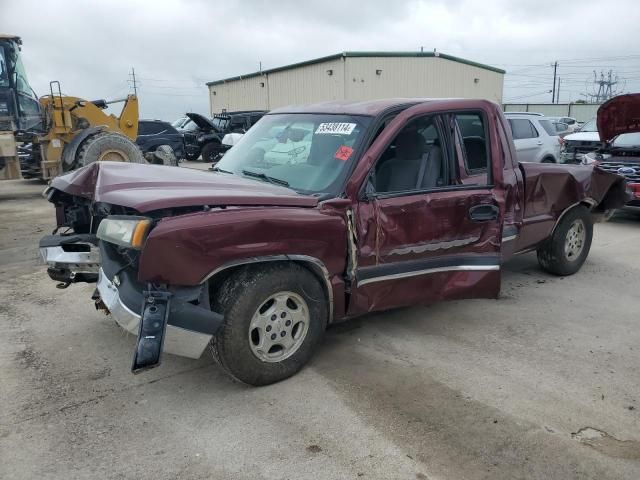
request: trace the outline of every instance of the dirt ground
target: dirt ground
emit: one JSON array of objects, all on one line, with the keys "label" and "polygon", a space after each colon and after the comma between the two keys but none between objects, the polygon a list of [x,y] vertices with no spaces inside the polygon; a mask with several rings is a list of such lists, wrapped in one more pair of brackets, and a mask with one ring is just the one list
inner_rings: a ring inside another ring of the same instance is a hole
[{"label": "dirt ground", "polygon": [[207,356],[195,361],[166,355],[162,367],[134,377],[130,372],[134,338],[121,333],[112,319],[95,310],[90,299],[92,288],[85,284],[58,291],[38,260],[37,240],[53,227],[53,209],[40,195],[45,186],[33,181],[2,182],[0,197],[0,479],[14,479],[315,479],[640,479],[640,219],[624,216],[596,226],[592,253],[582,270],[573,277],[554,278],[539,271],[534,254],[520,256],[505,267],[501,299],[453,302],[372,315],[332,328],[311,364],[295,377],[270,387],[252,388],[232,382]]}]

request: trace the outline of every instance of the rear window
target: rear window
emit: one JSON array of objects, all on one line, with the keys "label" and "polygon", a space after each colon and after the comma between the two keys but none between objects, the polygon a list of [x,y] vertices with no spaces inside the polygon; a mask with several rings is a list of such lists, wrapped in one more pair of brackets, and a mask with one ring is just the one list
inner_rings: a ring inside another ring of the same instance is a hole
[{"label": "rear window", "polygon": [[467,113],[463,114],[456,114],[455,117],[462,139],[463,160],[467,171],[473,174],[477,174],[487,172],[488,162],[489,157],[488,153],[483,116],[479,113]]},{"label": "rear window", "polygon": [[512,133],[514,140],[522,139],[535,138],[539,136],[537,131],[530,120],[524,119],[508,119],[509,123],[511,127]]}]

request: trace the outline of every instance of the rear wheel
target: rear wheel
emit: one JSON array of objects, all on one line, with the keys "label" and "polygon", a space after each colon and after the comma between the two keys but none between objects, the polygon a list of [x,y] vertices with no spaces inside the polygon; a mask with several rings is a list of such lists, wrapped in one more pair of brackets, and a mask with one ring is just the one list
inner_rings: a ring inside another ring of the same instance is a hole
[{"label": "rear wheel", "polygon": [[303,267],[296,264],[276,263],[268,265],[244,268],[226,280],[216,295],[212,308],[224,314],[224,325],[212,341],[213,358],[233,377],[245,383],[257,386],[270,384],[287,378],[299,371],[309,360],[320,341],[326,328],[328,312],[326,299],[323,289],[314,275]]},{"label": "rear wheel", "polygon": [[136,163],[146,163],[143,154],[136,144],[124,135],[113,132],[101,132],[87,138],[81,145],[76,155],[76,160],[74,163],[74,168],[79,168],[90,164],[97,161],[112,161]]},{"label": "rear wheel", "polygon": [[551,157],[546,157],[542,159],[541,163],[556,163],[555,159]]},{"label": "rear wheel", "polygon": [[546,240],[537,250],[538,261],[542,268],[550,273],[561,276],[574,274],[580,269],[587,257],[590,249],[593,233],[593,224],[589,210],[583,206],[577,206],[566,213],[556,227],[551,237]]}]

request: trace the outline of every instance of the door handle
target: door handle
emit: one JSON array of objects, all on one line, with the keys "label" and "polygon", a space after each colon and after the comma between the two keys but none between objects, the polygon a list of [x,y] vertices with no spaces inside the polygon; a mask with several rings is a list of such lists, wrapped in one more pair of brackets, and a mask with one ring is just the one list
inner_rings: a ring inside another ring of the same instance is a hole
[{"label": "door handle", "polygon": [[542,141],[538,141],[537,144],[539,146],[543,145],[543,142]]},{"label": "door handle", "polygon": [[500,212],[499,208],[495,205],[491,204],[479,204],[481,205],[476,205],[470,208],[469,212],[469,216],[472,221],[479,222],[489,221],[494,220],[498,218]]}]

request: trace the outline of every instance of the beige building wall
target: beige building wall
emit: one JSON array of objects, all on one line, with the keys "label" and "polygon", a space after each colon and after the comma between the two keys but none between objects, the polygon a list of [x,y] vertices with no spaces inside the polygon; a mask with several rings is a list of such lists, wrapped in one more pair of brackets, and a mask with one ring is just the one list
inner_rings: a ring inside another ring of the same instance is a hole
[{"label": "beige building wall", "polygon": [[230,110],[272,109],[284,106],[335,100],[368,100],[393,97],[470,98],[482,98],[502,103],[504,74],[468,64],[437,57],[359,57],[347,56],[318,63],[314,63],[228,81],[224,83],[209,86],[211,113],[219,113],[223,109]]},{"label": "beige building wall", "polygon": [[295,104],[301,104],[344,99],[344,58],[300,67],[293,69],[280,71],[269,74],[269,109]]},{"label": "beige building wall", "polygon": [[346,75],[345,82],[346,98],[352,100],[368,100],[387,97],[482,98],[498,102],[502,102],[503,74],[473,66],[435,57],[347,57],[346,62]]},{"label": "beige building wall", "polygon": [[210,110],[213,113],[219,113],[224,109],[231,111],[238,110],[269,109],[268,104],[268,98],[267,75],[261,75],[235,81],[231,81],[223,84],[209,86]]}]

